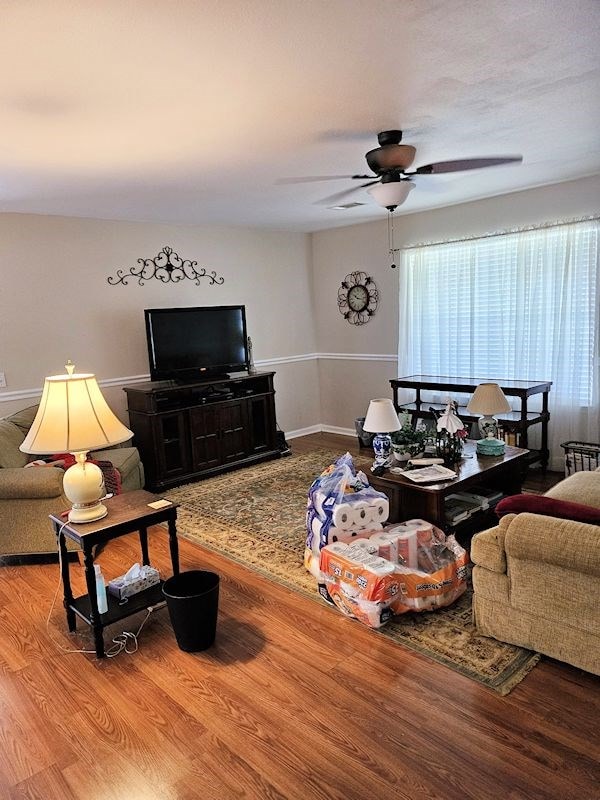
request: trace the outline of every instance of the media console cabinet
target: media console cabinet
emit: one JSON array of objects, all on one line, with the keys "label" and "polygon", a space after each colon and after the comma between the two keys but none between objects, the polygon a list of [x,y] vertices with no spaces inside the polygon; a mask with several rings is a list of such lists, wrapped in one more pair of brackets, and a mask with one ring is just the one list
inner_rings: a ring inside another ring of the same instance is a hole
[{"label": "media console cabinet", "polygon": [[146,476],[146,488],[153,492],[160,492],[169,487],[270,458],[280,457],[276,445],[276,424],[273,380],[274,372],[252,373],[236,373],[222,379],[182,384],[171,381],[146,382],[123,388],[127,395],[129,418],[135,445],[139,449]]}]

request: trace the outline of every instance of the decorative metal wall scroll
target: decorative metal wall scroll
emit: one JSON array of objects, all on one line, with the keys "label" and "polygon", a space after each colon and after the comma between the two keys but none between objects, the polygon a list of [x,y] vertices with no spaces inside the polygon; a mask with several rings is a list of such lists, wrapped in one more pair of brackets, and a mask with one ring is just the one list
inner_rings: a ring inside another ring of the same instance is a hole
[{"label": "decorative metal wall scroll", "polygon": [[118,268],[115,277],[110,276],[106,279],[111,286],[119,284],[128,285],[129,279],[136,278],[140,286],[154,278],[164,283],[176,283],[185,279],[189,279],[200,285],[201,278],[207,278],[211,284],[220,285],[224,283],[224,277],[218,277],[215,271],[208,272],[205,268],[197,269],[197,261],[192,261],[188,259],[182,259],[171,247],[165,246],[155,258],[149,259],[138,258],[137,262],[140,266],[130,268],[128,272]]}]

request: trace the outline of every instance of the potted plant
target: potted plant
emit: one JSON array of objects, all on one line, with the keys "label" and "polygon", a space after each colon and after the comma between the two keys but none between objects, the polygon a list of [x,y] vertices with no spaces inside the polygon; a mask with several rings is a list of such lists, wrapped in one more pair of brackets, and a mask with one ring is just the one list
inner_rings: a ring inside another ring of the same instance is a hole
[{"label": "potted plant", "polygon": [[430,436],[430,432],[423,428],[414,428],[410,419],[405,417],[399,430],[391,434],[392,444],[392,450],[397,461],[406,461],[417,456],[425,450],[425,446]]}]

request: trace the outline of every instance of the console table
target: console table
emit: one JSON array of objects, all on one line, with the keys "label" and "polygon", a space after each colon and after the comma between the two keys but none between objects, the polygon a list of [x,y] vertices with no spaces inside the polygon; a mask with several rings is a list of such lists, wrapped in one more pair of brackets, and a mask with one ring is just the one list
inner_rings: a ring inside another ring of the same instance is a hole
[{"label": "console table", "polygon": [[147,382],[123,388],[127,395],[130,426],[134,433],[134,443],[139,449],[146,476],[146,488],[161,493],[165,488],[280,455],[276,445],[276,427],[273,372],[260,373],[237,373],[225,378],[182,384],[171,381]]},{"label": "console table", "polygon": [[[548,396],[553,382],[508,380],[495,379],[507,397],[518,397],[521,405],[518,410],[498,415],[497,419],[505,431],[515,435],[514,444],[521,448],[529,450],[527,459],[530,464],[539,462],[544,472],[549,461],[548,438],[548,423],[550,416],[548,409]],[[389,380],[393,393],[396,410],[411,413],[414,424],[418,418],[433,418],[430,407],[442,411],[446,404],[434,403],[422,399],[421,392],[427,390],[448,393],[463,393],[472,394],[480,383],[489,382],[489,378],[471,378],[418,375]],[[530,449],[528,443],[528,429],[537,424],[541,424],[541,440],[539,449]],[[402,389],[415,389],[416,395],[415,403],[398,404],[398,390]],[[529,411],[528,406],[528,397],[542,393],[542,411]],[[458,407],[458,414],[462,421],[468,423],[477,423],[480,417],[470,414],[465,407]]]}]

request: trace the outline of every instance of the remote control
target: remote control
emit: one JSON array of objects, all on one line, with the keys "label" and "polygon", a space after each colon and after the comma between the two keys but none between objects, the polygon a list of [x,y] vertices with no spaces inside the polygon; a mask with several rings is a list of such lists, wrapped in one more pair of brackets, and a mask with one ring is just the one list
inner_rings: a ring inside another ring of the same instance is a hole
[{"label": "remote control", "polygon": [[437,465],[443,465],[444,462],[442,458],[437,458],[417,458],[409,460],[409,465],[415,467]]}]

